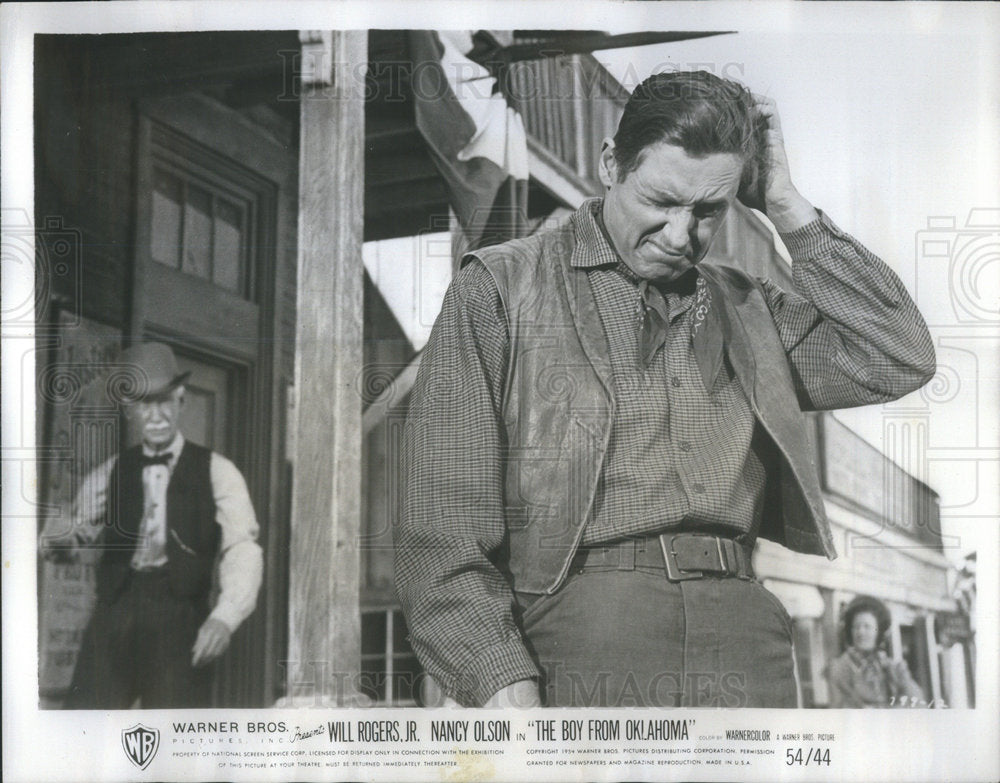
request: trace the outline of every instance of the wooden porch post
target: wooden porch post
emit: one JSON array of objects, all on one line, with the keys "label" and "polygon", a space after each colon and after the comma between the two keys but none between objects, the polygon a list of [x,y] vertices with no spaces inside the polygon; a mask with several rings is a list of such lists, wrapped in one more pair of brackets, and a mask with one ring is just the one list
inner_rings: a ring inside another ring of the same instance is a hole
[{"label": "wooden porch post", "polygon": [[355,67],[367,61],[367,31],[302,31],[302,55],[296,352],[294,473],[291,515],[287,700],[291,706],[350,704],[355,695],[360,666],[359,551],[361,489],[362,403],[358,385],[362,362],[363,286],[364,84]]}]

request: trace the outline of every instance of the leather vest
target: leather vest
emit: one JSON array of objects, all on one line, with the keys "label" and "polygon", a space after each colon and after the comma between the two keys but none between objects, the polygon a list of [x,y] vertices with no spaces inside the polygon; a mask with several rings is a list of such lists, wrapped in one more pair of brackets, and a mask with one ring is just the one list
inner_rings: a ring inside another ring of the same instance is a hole
[{"label": "leather vest", "polygon": [[[579,213],[560,228],[478,251],[465,258],[479,258],[493,277],[507,314],[510,348],[503,412],[508,449],[505,476],[505,511],[508,534],[508,568],[517,592],[554,593],[564,580],[588,519],[609,443],[616,404],[608,344],[586,272],[571,265],[578,248],[575,227]],[[770,468],[761,535],[798,552],[836,557],[817,474],[815,450],[808,440],[806,422],[798,403],[788,362],[759,284],[745,274],[731,268],[701,264],[698,269],[712,288],[714,305],[725,307],[733,335],[725,350],[758,419],[776,446],[776,464]]]},{"label": "leather vest", "polygon": [[[218,552],[221,532],[215,518],[216,510],[210,472],[211,450],[186,440],[171,475],[166,494],[167,537],[166,542],[168,580],[172,594],[178,598],[207,600],[211,589],[214,561]],[[103,537],[103,553],[97,571],[97,594],[100,601],[112,602],[125,584],[137,544],[144,507],[140,445],[121,453],[109,477]]]}]

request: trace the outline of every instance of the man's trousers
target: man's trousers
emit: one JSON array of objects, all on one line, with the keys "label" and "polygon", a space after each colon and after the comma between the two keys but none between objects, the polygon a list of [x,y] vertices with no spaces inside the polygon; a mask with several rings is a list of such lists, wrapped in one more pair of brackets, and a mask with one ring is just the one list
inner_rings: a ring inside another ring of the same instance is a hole
[{"label": "man's trousers", "polygon": [[198,630],[207,615],[206,600],[178,599],[171,594],[166,568],[153,571],[131,573],[126,584],[113,602],[98,601],[84,636],[66,706],[72,709],[129,709],[137,700],[143,709],[208,707],[211,703],[212,665],[196,668],[191,666],[192,650]]},{"label": "man's trousers", "polygon": [[528,645],[544,672],[543,699],[548,706],[748,707],[796,707],[798,701],[792,645],[792,621],[776,597],[755,580],[738,578],[704,578],[678,582],[667,581],[662,569],[643,569],[575,572],[557,593],[534,600],[521,617]]}]

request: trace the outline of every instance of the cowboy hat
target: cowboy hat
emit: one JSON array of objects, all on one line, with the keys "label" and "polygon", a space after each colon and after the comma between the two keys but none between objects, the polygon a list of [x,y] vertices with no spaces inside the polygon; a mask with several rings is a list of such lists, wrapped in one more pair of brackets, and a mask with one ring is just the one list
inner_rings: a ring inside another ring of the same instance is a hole
[{"label": "cowboy hat", "polygon": [[165,344],[156,342],[150,342],[133,345],[122,352],[119,361],[139,376],[135,394],[130,397],[136,401],[165,394],[184,383],[190,375],[190,371],[180,373],[173,350]]}]

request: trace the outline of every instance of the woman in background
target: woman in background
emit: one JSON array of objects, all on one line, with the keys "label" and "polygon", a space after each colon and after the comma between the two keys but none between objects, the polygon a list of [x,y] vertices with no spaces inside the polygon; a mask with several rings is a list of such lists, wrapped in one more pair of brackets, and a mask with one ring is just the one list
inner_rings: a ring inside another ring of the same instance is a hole
[{"label": "woman in background", "polygon": [[846,650],[830,664],[827,674],[831,690],[831,708],[880,708],[920,704],[923,700],[922,691],[910,674],[905,661],[892,661],[882,647],[886,632],[890,625],[890,615],[886,606],[873,596],[857,596],[846,608],[844,630]]}]

